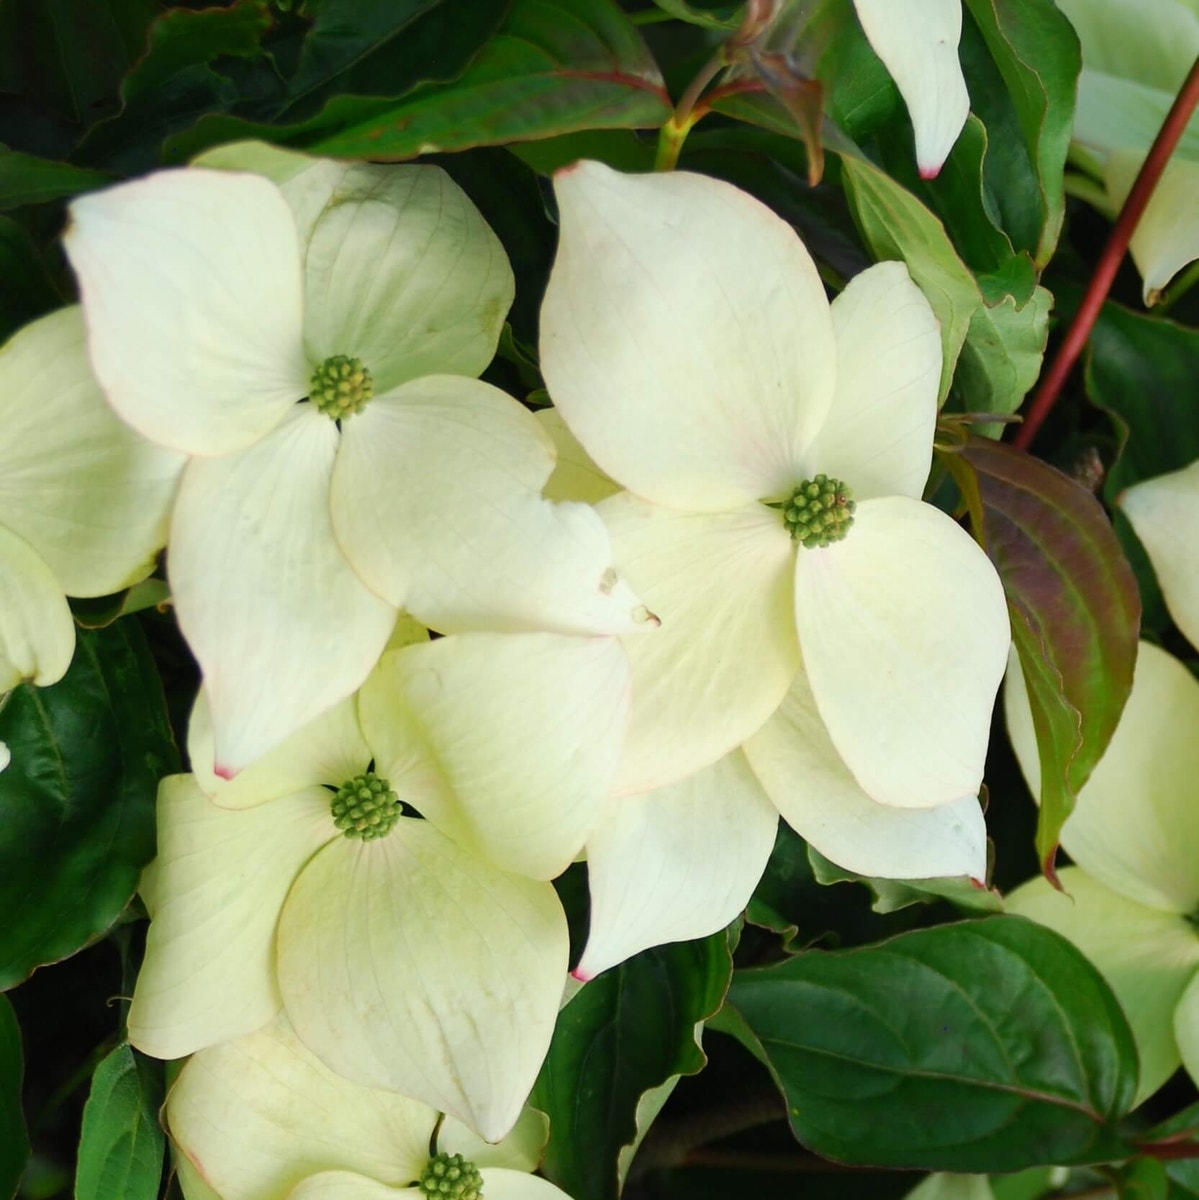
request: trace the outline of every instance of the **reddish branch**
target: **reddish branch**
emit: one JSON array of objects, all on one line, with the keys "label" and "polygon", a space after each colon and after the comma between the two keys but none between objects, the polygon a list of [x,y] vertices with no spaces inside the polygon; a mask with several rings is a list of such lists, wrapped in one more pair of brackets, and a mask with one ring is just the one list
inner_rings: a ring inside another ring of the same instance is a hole
[{"label": "reddish branch", "polygon": [[1101,254],[1097,267],[1073,321],[1044,377],[1013,443],[1017,449],[1027,450],[1056,401],[1071,370],[1082,351],[1111,287],[1135,229],[1166,165],[1199,102],[1199,62],[1197,58],[1176,98],[1146,158]]}]

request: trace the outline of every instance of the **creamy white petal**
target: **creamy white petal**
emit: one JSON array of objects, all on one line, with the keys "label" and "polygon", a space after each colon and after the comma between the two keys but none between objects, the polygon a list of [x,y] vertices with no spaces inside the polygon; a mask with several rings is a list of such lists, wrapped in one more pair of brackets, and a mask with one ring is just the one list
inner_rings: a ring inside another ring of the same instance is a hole
[{"label": "creamy white petal", "polygon": [[962,25],[961,0],[854,0],[855,8],[869,42],[890,73],[908,108],[915,134],[916,159],[923,178],[936,177],[951,150],[969,114],[970,102],[958,56]]},{"label": "creamy white petal", "polygon": [[56,311],[24,327],[0,351],[0,415],[5,433],[0,442],[0,521],[27,540],[53,570],[63,590],[73,596],[105,596],[146,577],[153,569],[157,552],[166,542],[168,514],[185,458],[149,443],[114,416],[91,370],[80,310],[77,306]]},{"label": "creamy white petal", "polygon": [[767,793],[789,825],[828,859],[860,875],[896,879],[914,879],[963,876],[984,880],[986,873],[986,828],[980,804],[974,794],[930,809],[902,809],[874,802],[860,787],[836,751],[819,715],[805,671],[800,670],[777,713],[745,745],[745,754]]},{"label": "creamy white petal", "polygon": [[345,561],[334,536],[329,515],[329,482],[338,436],[335,424],[308,405],[295,408],[280,427],[247,451],[214,459],[194,459],[186,469],[172,520],[169,573],[181,628],[202,669],[214,730],[217,774],[231,776],[360,686],[380,655],[394,626],[395,610],[368,589]]},{"label": "creamy white petal", "polygon": [[250,445],[279,422],[292,404],[307,394],[310,372],[302,345],[302,279],[295,225],[276,186],[254,175],[192,169],[164,171],[75,199],[64,244],[79,282],[93,368],[118,414],[155,443],[190,454],[219,455]]},{"label": "creamy white petal", "polygon": [[257,140],[248,140],[215,146],[192,159],[190,166],[232,171],[250,172],[264,177],[282,188],[290,181],[319,162],[306,154]]},{"label": "creamy white petal", "polygon": [[546,1180],[521,1172],[495,1167],[481,1169],[484,1200],[571,1200],[566,1194]]},{"label": "creamy white petal", "polygon": [[[1199,184],[1199,162],[1175,157],[1165,168],[1133,233],[1129,248],[1142,277],[1144,303],[1151,306],[1178,272],[1199,257],[1199,217],[1196,213],[1195,197]],[[1114,208],[1121,208],[1134,184],[1146,150],[1114,150],[1106,163],[1105,184]]]},{"label": "creamy white petal", "polygon": [[[334,185],[303,243],[306,300],[305,339],[312,361],[343,354],[358,357],[370,371],[378,392],[422,376],[439,373],[478,376],[490,361],[514,294],[514,280],[503,247],[464,192],[440,168],[429,165],[386,166],[337,164]],[[298,205],[297,194],[314,173],[294,178],[284,191],[288,201]]]},{"label": "creamy white petal", "polygon": [[453,1117],[446,1117],[438,1134],[437,1148],[445,1153],[460,1154],[480,1167],[500,1167],[523,1172],[536,1170],[541,1161],[549,1136],[549,1120],[545,1114],[534,1108],[526,1107],[511,1132],[497,1144],[488,1143]]},{"label": "creamy white petal", "polygon": [[940,510],[905,496],[864,500],[845,539],[822,549],[800,550],[796,569],[795,612],[804,660],[818,709],[837,751],[866,793],[879,803],[916,808],[956,801],[979,792],[995,695],[1006,665],[1010,631],[1002,585],[988,558],[968,534]]},{"label": "creamy white petal", "polygon": [[553,442],[557,460],[552,474],[542,490],[546,498],[556,500],[573,500],[594,504],[622,490],[598,468],[566,424],[557,408],[548,407],[537,410],[533,415]]},{"label": "creamy white petal", "polygon": [[261,1200],[288,1195],[288,1189],[308,1175],[339,1169],[362,1173],[382,1182],[403,1185],[417,1178],[427,1159],[428,1142],[438,1114],[430,1108],[398,1094],[354,1084],[333,1073],[298,1040],[284,1016],[258,1032],[199,1052],[187,1063],[169,1095],[166,1112],[169,1129],[178,1146],[224,1200]]},{"label": "creamy white petal", "polygon": [[922,292],[912,281],[903,262],[885,262],[859,273],[831,305],[837,344],[837,387],[829,412],[806,456],[808,478],[819,472],[847,483],[858,500],[897,494],[920,499],[931,463],[942,355],[938,322]]},{"label": "creamy white petal", "polygon": [[417,1187],[394,1188],[364,1175],[343,1171],[321,1173],[308,1177],[286,1195],[286,1200],[422,1200],[423,1192]]},{"label": "creamy white petal", "polygon": [[1199,972],[1195,972],[1175,1008],[1173,1023],[1174,1033],[1183,1064],[1193,1080],[1199,1080]]},{"label": "creamy white petal", "polygon": [[1179,1049],[1174,1037],[1173,1014],[1183,992],[1199,967],[1199,941],[1192,926],[1183,918],[1144,907],[1104,887],[1080,868],[1070,867],[1059,872],[1065,895],[1041,877],[1021,886],[1006,899],[1006,911],[1028,917],[1052,928],[1075,944],[1101,972],[1124,1009],[1135,1038],[1141,1063],[1137,1103],[1156,1091],[1180,1064]]},{"label": "creamy white petal", "polygon": [[574,976],[586,980],[649,947],[708,936],[728,925],[745,907],[762,874],[774,844],[778,816],[740,751],[735,752],[678,783],[641,795],[611,799],[586,844],[591,904],[589,939]]},{"label": "creamy white petal", "polygon": [[[457,844],[507,871],[547,881],[569,867],[583,845],[614,782],[629,712],[629,668],[626,654],[617,639],[568,637],[554,634],[477,634],[449,637],[387,655],[361,692],[362,726],[379,766],[415,754],[426,758],[428,775],[439,769],[445,786],[406,789],[400,794]],[[399,789],[405,781],[399,774],[391,782]]]},{"label": "creamy white petal", "polygon": [[172,1164],[185,1200],[224,1200],[220,1195],[209,1185],[191,1162],[183,1154],[172,1154]]},{"label": "creamy white petal", "polygon": [[599,506],[612,537],[616,563],[648,606],[662,619],[661,629],[625,640],[632,668],[633,690],[632,712],[617,789],[618,794],[635,794],[664,786],[718,760],[758,730],[780,702],[800,662],[792,612],[794,548],[777,512],[756,504],[722,514],[686,514],[653,505],[624,492]]},{"label": "creamy white petal", "polygon": [[339,540],[358,573],[376,591],[443,634],[478,629],[540,629],[571,633],[625,633],[651,623],[643,604],[614,570],[609,538],[594,510],[581,503],[554,503],[541,495],[554,466],[554,446],[532,415],[514,400],[490,385],[458,377],[431,375],[376,398],[345,424],[333,480],[333,517]]},{"label": "creamy white petal", "polygon": [[1199,646],[1199,461],[1185,468],[1143,481],[1125,490],[1118,499],[1119,505],[1131,522],[1138,537],[1147,551],[1173,619],[1192,644]]},{"label": "creamy white petal", "polygon": [[350,697],[324,712],[231,779],[224,779],[214,772],[215,754],[211,718],[205,690],[200,688],[188,722],[187,755],[198,784],[220,807],[235,809],[252,807],[312,786],[326,785],[336,787],[366,770],[372,753],[359,729],[356,698]]},{"label": "creamy white petal", "polygon": [[785,493],[795,482],[802,451],[822,420],[832,397],[836,367],[832,325],[824,289],[811,258],[789,225],[751,196],[722,181],[683,172],[624,176],[599,163],[583,162],[558,173],[555,183],[562,229],[541,315],[541,367],[555,405],[595,462],[612,478],[650,501],[692,511],[713,512]]},{"label": "creamy white petal", "polygon": [[303,1041],[340,1075],[365,1085],[393,1089],[455,1116],[488,1140],[498,1140],[515,1125],[550,1042],[567,963],[568,939],[565,918],[552,886],[505,874],[464,853],[426,822],[404,817],[388,835],[369,843],[339,837],[304,869],[288,898],[278,929],[279,981],[288,1015]]},{"label": "creamy white petal", "polygon": [[286,895],[304,864],[329,838],[339,836],[330,813],[330,793],[312,788],[245,812],[230,812],[213,805],[190,776],[171,776],[160,783],[158,806],[158,853],[153,872],[153,917],[129,1015],[129,1038],[141,1051],[170,1060],[254,1031],[273,1020],[282,1005],[275,979],[274,947],[276,923]]},{"label": "creamy white petal", "polygon": [[49,567],[24,539],[0,525],[0,693],[6,692],[28,680],[43,687],[61,679],[70,665],[75,645],[75,625],[60,584]]},{"label": "creamy white petal", "polygon": [[[1179,914],[1192,913],[1199,905],[1199,825],[1194,804],[1196,782],[1199,778],[1199,683],[1183,665],[1162,649],[1143,641],[1139,645],[1132,690],[1107,750],[1080,793],[1077,804],[1062,830],[1061,844],[1073,859],[1103,885],[1143,905]],[[1024,774],[1035,797],[1040,795],[1041,775],[1025,684],[1017,666],[1008,672],[1004,699],[1009,732]]]}]

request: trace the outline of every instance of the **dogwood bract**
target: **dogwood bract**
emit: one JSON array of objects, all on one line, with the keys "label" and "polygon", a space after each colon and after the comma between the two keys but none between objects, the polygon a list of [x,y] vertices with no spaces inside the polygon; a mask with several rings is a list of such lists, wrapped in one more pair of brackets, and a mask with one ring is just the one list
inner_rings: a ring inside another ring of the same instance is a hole
[{"label": "dogwood bract", "polygon": [[685,173],[627,177],[594,162],[559,173],[560,243],[542,311],[542,367],[552,397],[565,422],[600,469],[628,490],[600,502],[620,570],[663,622],[653,636],[627,640],[633,671],[633,711],[618,792],[633,795],[678,781],[745,742],[750,761],[770,759],[768,788],[777,805],[810,789],[809,756],[770,750],[774,734],[763,730],[794,684],[812,692],[776,718],[784,741],[814,722],[810,742],[827,736],[859,787],[876,803],[927,808],[975,797],[980,786],[994,696],[1006,662],[1010,631],[1001,584],[986,555],[952,519],[919,499],[930,465],[941,357],[936,320],[902,263],[882,263],[855,278],[830,308],[814,264],[792,229],[757,201],[725,183]]},{"label": "dogwood bract", "polygon": [[590,508],[546,502],[539,492],[553,466],[552,447],[529,413],[508,396],[473,378],[489,363],[514,287],[502,247],[466,197],[439,168],[352,166],[290,154],[246,152],[245,161],[265,161],[272,177],[200,168],[166,171],[75,200],[65,244],[80,283],[92,362],[113,408],[148,438],[191,455],[172,517],[169,570],[181,628],[200,663],[212,708],[218,771],[231,775],[360,685],[384,648],[399,606],[443,633],[480,628],[626,633],[650,617],[611,569],[608,536]]},{"label": "dogwood bract", "polygon": [[870,44],[890,73],[908,109],[914,130],[917,162],[922,178],[937,176],[969,114],[970,103],[958,55],[962,24],[961,0],[854,0],[854,7]]},{"label": "dogwood bract", "polygon": [[[387,653],[359,696],[341,703],[226,785],[210,775],[219,808],[191,776],[167,779],[159,792],[159,856],[143,875],[142,892],[153,920],[129,1018],[130,1039],[146,1052],[169,1059],[260,1029],[284,1008],[303,1041],[339,1074],[363,1084],[399,1091],[457,1116],[491,1141],[508,1132],[534,1081],[553,1029],[568,962],[566,919],[550,882],[578,851],[615,773],[627,706],[628,664],[616,639],[476,632]],[[533,880],[499,869],[440,831],[438,825],[462,833],[541,879]],[[524,721],[539,731],[536,741],[518,734]],[[201,712],[193,751],[206,736]]]},{"label": "dogwood bract", "polygon": [[64,596],[93,597],[114,593],[148,576],[166,539],[168,510],[184,463],[182,456],[154,447],[114,417],[89,367],[79,309],[72,307],[49,314],[21,329],[0,350],[0,498],[0,694],[28,679],[41,687],[59,680],[70,665],[75,643],[74,622]]},{"label": "dogwood bract", "polygon": [[[303,1046],[282,1017],[258,1033],[193,1055],[169,1094],[166,1110],[167,1126],[184,1157],[181,1175],[188,1200],[193,1200],[193,1178],[203,1182],[219,1200],[435,1200],[457,1197],[490,1200],[567,1200],[556,1187],[527,1173],[536,1167],[545,1135],[544,1120],[528,1110],[509,1137],[498,1145],[485,1145],[451,1117],[439,1127],[437,1111],[400,1095],[352,1083],[331,1072]],[[464,1184],[459,1190],[437,1187],[443,1181]],[[481,1191],[469,1192],[468,1182],[481,1183]],[[436,1129],[436,1151],[429,1149]]]}]

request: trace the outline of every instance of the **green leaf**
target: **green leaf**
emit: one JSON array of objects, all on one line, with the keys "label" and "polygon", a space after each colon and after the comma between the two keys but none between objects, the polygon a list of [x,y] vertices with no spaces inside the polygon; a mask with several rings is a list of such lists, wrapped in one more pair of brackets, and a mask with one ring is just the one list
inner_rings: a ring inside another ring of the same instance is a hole
[{"label": "green leaf", "polygon": [[904,260],[914,281],[921,287],[940,323],[943,357],[940,398],[947,396],[954,370],[973,318],[983,299],[977,284],[956,251],[941,222],[910,192],[863,158],[848,155],[842,156],[842,169],[847,196],[863,238],[878,260]]},{"label": "green leaf", "polygon": [[332,155],[389,160],[410,158],[420,154],[549,137],[588,129],[652,127],[665,122],[672,110],[662,78],[636,28],[612,0],[515,0],[507,20],[462,76],[451,84],[421,88],[383,113],[316,143],[315,149]]},{"label": "green leaf", "polygon": [[874,896],[873,908],[877,913],[887,914],[915,904],[946,900],[965,912],[981,914],[1003,912],[1003,902],[998,893],[976,884],[967,877],[950,877],[915,880],[892,880],[860,876],[828,860],[810,845],[808,852],[815,878],[822,886],[843,882],[862,883],[869,887]]},{"label": "green leaf", "polygon": [[561,1012],[547,1058],[529,1102],[549,1116],[551,1132],[542,1171],[576,1200],[613,1200],[619,1194],[618,1163],[623,1148],[636,1140],[646,1127],[643,1098],[677,1075],[697,1073],[707,1062],[697,1038],[701,1023],[720,1008],[733,968],[725,931],[702,940],[666,945],[642,953],[586,983]]},{"label": "green leaf", "polygon": [[962,1172],[1009,1171],[1052,1163],[1104,1162],[1125,1153],[1114,1125],[1134,1098],[1137,1066],[1133,1039],[1119,1006],[1098,973],[1076,949],[1054,932],[1019,917],[992,917],[906,933],[875,946],[840,952],[810,951],[772,967],[738,972],[728,999],[754,1034],[787,1101],[792,1130],[815,1153],[841,1162]]},{"label": "green leaf", "polygon": [[[1081,64],[1078,41],[1068,21],[1051,0],[966,0],[966,5],[1006,86],[1006,91],[979,85],[972,90],[972,104],[987,126],[996,151],[1011,143],[987,109],[999,94],[1013,106],[1024,149],[1034,169],[1039,194],[1038,217],[1039,235],[1034,239],[1018,233],[1023,213],[1003,222],[1019,248],[1030,251],[1038,267],[1050,259],[1059,237],[1065,209],[1064,170],[1073,118],[1076,87]],[[1001,212],[1011,200],[1012,169],[996,160],[997,171],[988,173],[989,188]]]},{"label": "green leaf", "polygon": [[1051,874],[1061,827],[1073,809],[1079,792],[1107,747],[1131,687],[1139,631],[1140,603],[1134,576],[1102,507],[1086,489],[1044,462],[977,436],[971,439],[961,456],[976,473],[983,512],[980,537],[1003,582],[1011,615],[1013,638],[1029,693],[1041,762],[1042,782],[1036,844],[1044,871]]},{"label": "green leaf", "polygon": [[0,277],[5,281],[0,290],[0,345],[23,325],[41,315],[61,306],[62,301],[51,280],[41,256],[28,232],[18,223],[7,217],[0,216]]},{"label": "green leaf", "polygon": [[23,1059],[20,1029],[11,1004],[6,997],[0,994],[0,1196],[9,1197],[15,1194],[29,1153],[30,1147],[22,1111],[21,1097],[23,1074]]},{"label": "green leaf", "polygon": [[73,196],[85,191],[104,186],[112,181],[112,175],[14,151],[0,144],[0,210]]},{"label": "green leaf", "polygon": [[743,4],[721,4],[708,8],[683,0],[652,0],[657,8],[679,20],[713,30],[732,32],[739,28],[742,18]]},{"label": "green leaf", "polygon": [[154,1200],[158,1195],[166,1143],[157,1115],[163,1100],[162,1071],[137,1055],[127,1043],[120,1044],[98,1064],[83,1114],[74,1200]]},{"label": "green leaf", "polygon": [[1139,1158],[1127,1164],[1121,1169],[1118,1178],[1120,1200],[1168,1200],[1170,1181],[1164,1164],[1153,1158]]},{"label": "green leaf", "polygon": [[76,656],[64,680],[46,689],[26,685],[14,690],[0,714],[0,738],[10,749],[13,761],[0,776],[0,907],[6,918],[0,925],[0,988],[14,986],[38,967],[71,955],[110,928],[134,893],[141,869],[154,854],[155,800],[158,780],[178,767],[160,684],[139,625],[126,619],[100,631],[77,631]]}]

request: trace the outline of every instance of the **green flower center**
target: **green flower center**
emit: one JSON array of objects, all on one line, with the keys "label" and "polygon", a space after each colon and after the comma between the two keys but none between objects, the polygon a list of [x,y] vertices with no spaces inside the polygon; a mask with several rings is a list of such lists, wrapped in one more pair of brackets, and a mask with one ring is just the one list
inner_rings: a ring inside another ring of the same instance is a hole
[{"label": "green flower center", "polygon": [[813,479],[804,481],[796,487],[789,498],[772,506],[781,510],[784,525],[793,539],[809,549],[827,546],[833,542],[843,540],[853,523],[856,505],[849,487],[841,481],[819,473]]},{"label": "green flower center", "polygon": [[419,1186],[422,1196],[430,1200],[482,1200],[483,1195],[481,1174],[475,1165],[458,1154],[450,1155],[443,1152],[433,1156],[420,1176]]},{"label": "green flower center", "polygon": [[349,838],[357,838],[367,841],[381,837],[390,832],[402,815],[401,803],[389,782],[370,771],[345,782],[335,794],[331,803],[331,810],[335,825]]},{"label": "green flower center", "polygon": [[371,374],[358,358],[342,355],[337,355],[328,358],[313,371],[309,386],[309,398],[319,410],[334,420],[341,420],[361,411],[374,394]]}]

